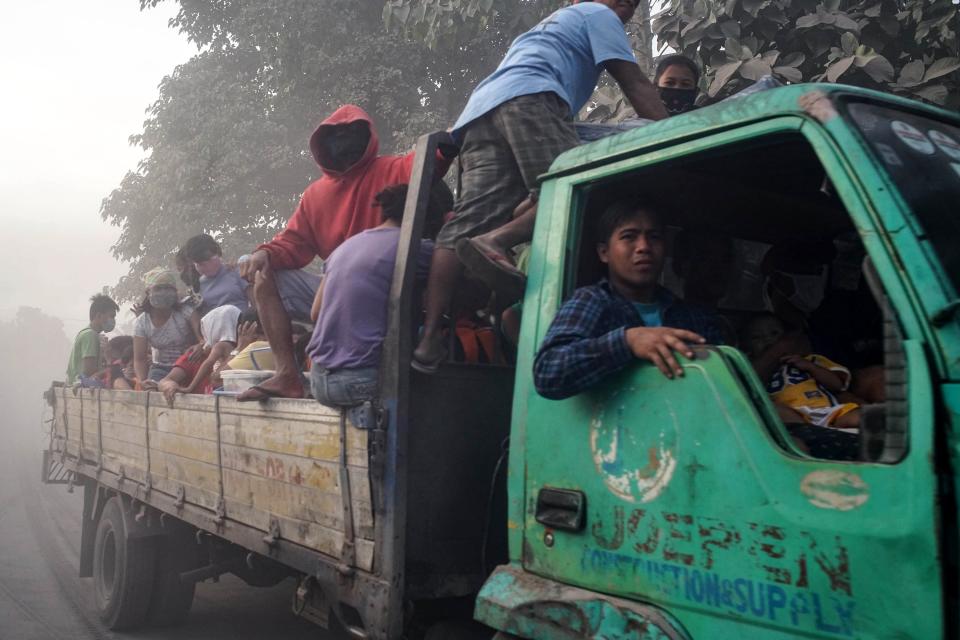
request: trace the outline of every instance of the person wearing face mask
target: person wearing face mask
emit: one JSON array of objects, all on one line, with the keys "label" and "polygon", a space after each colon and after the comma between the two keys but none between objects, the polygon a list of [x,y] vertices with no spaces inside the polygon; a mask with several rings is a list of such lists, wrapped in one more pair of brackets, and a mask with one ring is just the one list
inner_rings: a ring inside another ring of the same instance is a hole
[{"label": "person wearing face mask", "polygon": [[101,294],[92,296],[89,312],[90,323],[76,335],[68,363],[66,375],[66,381],[69,386],[78,382],[83,386],[104,386],[97,379],[102,364],[100,334],[112,332],[115,327],[115,317],[120,307],[108,296]]},{"label": "person wearing face mask", "polygon": [[231,305],[243,311],[250,307],[248,294],[249,284],[241,277],[236,269],[224,264],[221,247],[211,235],[199,234],[188,239],[183,248],[183,254],[199,275],[198,284],[201,300],[198,310],[202,316],[220,306]]},{"label": "person wearing face mask", "polygon": [[766,348],[754,354],[753,364],[762,380],[769,380],[781,366],[783,359],[790,356],[815,352],[832,354],[834,350],[818,333],[811,328],[810,317],[823,301],[826,289],[828,272],[826,265],[833,259],[833,248],[823,243],[787,242],[770,247],[761,262],[760,269],[764,277],[762,292],[765,312],[774,315],[782,324],[782,331]]},{"label": "person wearing face mask", "polygon": [[698,93],[698,86],[700,78],[700,70],[694,61],[684,55],[674,54],[663,57],[658,61],[655,72],[654,81],[664,105],[671,116],[686,112],[697,108],[695,103]]},{"label": "person wearing face mask", "polygon": [[[239,270],[224,262],[220,245],[209,234],[199,234],[188,239],[182,251],[198,275],[198,287],[201,299],[198,308],[202,317],[212,310],[225,305],[232,305],[244,312],[251,305],[253,292],[249,284],[240,274]],[[320,276],[302,269],[286,269],[274,271],[276,284],[283,307],[291,318],[300,321],[309,321],[311,303],[320,282]],[[250,257],[245,256],[240,259],[240,266]]]},{"label": "person wearing face mask", "polygon": [[[238,264],[240,275],[256,285],[254,296],[262,328],[268,337],[276,362],[276,375],[240,396],[239,400],[265,400],[271,397],[303,397],[304,390],[292,340],[291,312],[285,305],[280,283],[282,271],[302,269],[318,256],[324,260],[346,239],[380,224],[379,210],[374,206],[375,195],[390,185],[409,183],[415,154],[378,156],[379,141],[370,116],[357,105],[344,105],[319,125],[310,138],[310,152],[323,173],[322,177],[307,187],[296,210],[284,229],[270,241],[261,245],[246,259]],[[441,179],[456,156],[456,148],[450,143],[442,143],[437,155],[436,178]],[[310,294],[307,312],[314,298]]]},{"label": "person wearing face mask", "polygon": [[172,271],[159,267],[148,272],[144,277],[146,296],[139,306],[142,311],[135,321],[134,330],[134,367],[137,379],[142,381],[144,388],[149,388],[169,373],[178,358],[201,340],[199,313],[191,306],[181,302],[177,288],[177,275]]}]

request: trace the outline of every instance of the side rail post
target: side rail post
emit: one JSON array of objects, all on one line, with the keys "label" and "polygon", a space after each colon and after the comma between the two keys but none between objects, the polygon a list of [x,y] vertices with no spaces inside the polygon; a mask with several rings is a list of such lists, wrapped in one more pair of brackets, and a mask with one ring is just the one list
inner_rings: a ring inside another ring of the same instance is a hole
[{"label": "side rail post", "polygon": [[414,295],[418,260],[428,204],[435,176],[436,156],[439,142],[446,134],[439,132],[419,137],[416,147],[415,162],[410,180],[389,301],[387,338],[384,343],[380,374],[382,408],[385,413],[386,449],[383,462],[384,468],[383,517],[376,518],[375,537],[378,556],[375,561],[377,574],[392,586],[387,594],[385,628],[376,630],[372,637],[401,638],[404,625],[404,590],[407,483],[406,455],[407,449],[410,361],[412,356],[414,331]]}]

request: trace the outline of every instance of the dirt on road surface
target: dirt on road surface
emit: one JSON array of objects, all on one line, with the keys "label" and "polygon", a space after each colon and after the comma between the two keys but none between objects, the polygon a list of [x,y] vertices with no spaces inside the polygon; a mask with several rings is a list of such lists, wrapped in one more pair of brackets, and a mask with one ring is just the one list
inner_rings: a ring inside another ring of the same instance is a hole
[{"label": "dirt on road surface", "polygon": [[148,629],[120,634],[108,631],[99,622],[93,605],[92,580],[78,578],[78,567],[82,502],[82,489],[69,494],[65,485],[43,485],[40,481],[40,453],[43,442],[38,408],[37,419],[31,424],[0,424],[5,443],[0,449],[0,640],[205,640],[288,639],[333,640],[334,636],[292,614],[290,603],[295,584],[291,579],[269,589],[254,588],[231,576],[224,576],[219,583],[199,583],[190,617],[182,626],[160,629]]}]

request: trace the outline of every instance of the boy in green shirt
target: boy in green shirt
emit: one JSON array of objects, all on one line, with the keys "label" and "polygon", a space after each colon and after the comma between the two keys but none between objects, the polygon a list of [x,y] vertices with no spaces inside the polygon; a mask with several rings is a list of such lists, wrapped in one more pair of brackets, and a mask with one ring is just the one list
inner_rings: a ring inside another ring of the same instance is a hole
[{"label": "boy in green shirt", "polygon": [[89,326],[81,330],[75,338],[67,369],[67,384],[72,385],[79,380],[84,386],[93,386],[90,379],[101,370],[100,340],[99,336],[100,332],[110,333],[115,327],[115,317],[119,309],[118,304],[105,294],[96,294],[91,299],[91,304],[89,312],[90,322]]}]

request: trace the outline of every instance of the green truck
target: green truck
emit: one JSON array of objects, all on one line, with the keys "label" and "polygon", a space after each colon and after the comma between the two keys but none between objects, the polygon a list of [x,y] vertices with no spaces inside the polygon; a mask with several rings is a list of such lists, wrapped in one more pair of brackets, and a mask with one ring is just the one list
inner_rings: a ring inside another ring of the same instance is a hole
[{"label": "green truck", "polygon": [[[510,563],[495,570],[478,597],[475,618],[505,633],[524,638],[938,638],[958,635],[957,474],[960,415],[960,296],[960,119],[956,114],[879,93],[837,85],[796,85],[768,91],[677,117],[572,150],[559,158],[544,179],[526,293],[512,414],[508,526]],[[596,279],[589,220],[612,201],[639,192],[670,198],[681,212],[674,226],[754,243],[861,241],[864,259],[852,273],[869,282],[877,307],[854,309],[854,314],[881,313],[880,343],[886,401],[864,407],[857,462],[817,459],[798,448],[772,406],[765,387],[740,349],[708,346],[684,364],[685,377],[669,381],[652,365],[638,364],[587,392],[561,402],[540,397],[533,386],[533,358],[560,304],[575,287]]]},{"label": "green truck", "polygon": [[[333,622],[354,638],[473,638],[478,631],[457,624],[472,617],[503,638],[557,639],[740,638],[945,638],[958,637],[957,478],[960,406],[960,119],[956,114],[855,87],[813,84],[783,87],[715,105],[576,148],[558,158],[543,181],[515,365],[447,363],[434,375],[422,375],[408,366],[421,314],[415,267],[439,135],[421,138],[400,240],[378,401],[359,413],[338,413],[306,400],[274,400],[252,407],[225,397],[182,396],[169,407],[158,394],[52,388],[53,417],[43,479],[83,486],[85,500],[80,572],[92,578],[101,619],[116,630],[184,620],[197,582],[232,571],[256,587],[294,576],[293,611],[325,626]],[[733,245],[736,262],[719,308],[731,329],[728,346],[700,346],[680,379],[668,380],[654,366],[638,362],[572,399],[552,400],[537,395],[533,382],[533,358],[560,304],[576,288],[599,278],[592,221],[611,203],[640,193],[672,201],[679,214],[669,221],[671,235],[695,234]],[[781,419],[735,336],[746,319],[761,311],[758,257],[765,248],[800,241],[839,248],[823,274],[853,300],[827,324],[852,342],[876,345],[883,400],[864,405],[854,460],[841,461],[801,446]]]}]

